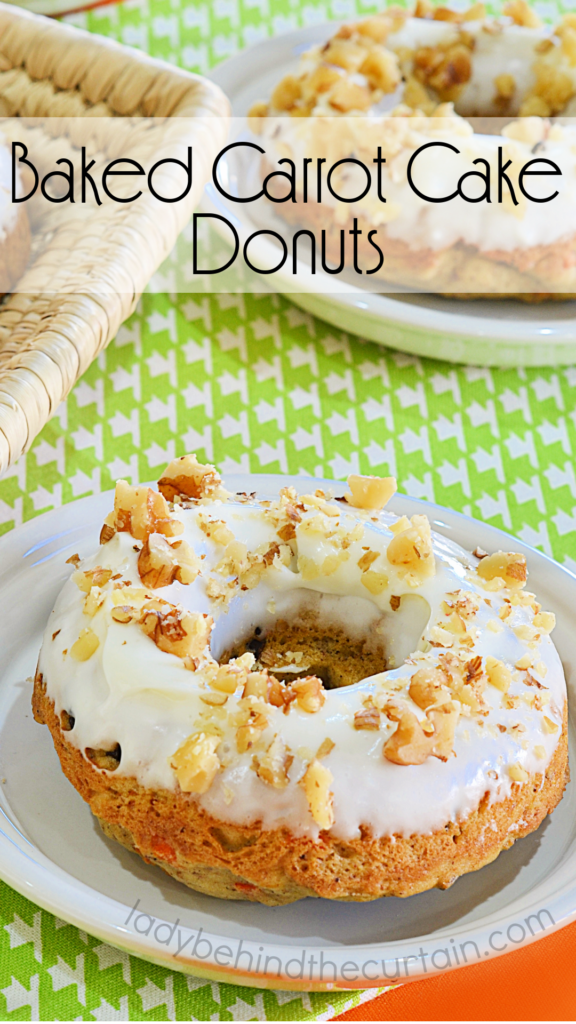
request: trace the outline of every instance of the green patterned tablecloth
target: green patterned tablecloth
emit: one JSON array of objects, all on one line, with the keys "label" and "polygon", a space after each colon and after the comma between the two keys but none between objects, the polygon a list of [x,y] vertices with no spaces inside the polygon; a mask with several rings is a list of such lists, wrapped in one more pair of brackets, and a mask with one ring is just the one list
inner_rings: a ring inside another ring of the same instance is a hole
[{"label": "green patterned tablecloth", "polygon": [[[32,447],[0,484],[0,534],[52,507],[111,487],[120,475],[134,482],[154,477],[173,456],[193,450],[225,471],[304,473],[341,478],[353,471],[397,476],[402,491],[449,506],[508,530],[576,569],[576,480],[572,457],[576,439],[576,369],[490,370],[426,362],[352,338],[308,316],[282,297],[245,295],[181,296],[147,295],[111,345],[85,375]],[[173,1020],[325,1019],[371,995],[271,993],[190,979],[123,954],[43,912],[0,882],[0,1019]],[[372,11],[379,5],[361,0],[193,0],[129,0],[72,19],[76,22],[194,70],[203,71],[245,45],[312,20],[326,20]],[[546,12],[555,15],[555,5],[545,4]]]}]

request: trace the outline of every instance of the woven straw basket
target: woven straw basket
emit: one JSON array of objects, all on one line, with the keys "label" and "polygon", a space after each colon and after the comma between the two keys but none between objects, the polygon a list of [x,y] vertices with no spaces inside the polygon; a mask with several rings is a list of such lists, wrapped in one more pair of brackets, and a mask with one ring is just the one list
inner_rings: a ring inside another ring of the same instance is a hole
[{"label": "woven straw basket", "polygon": [[114,336],[122,322],[129,316],[144,288],[173,245],[199,199],[212,162],[227,137],[229,105],[223,93],[206,80],[112,42],[0,3],[0,116],[11,118],[57,118],[51,122],[38,121],[50,143],[66,118],[82,118],[75,124],[114,125],[113,117],[132,118],[128,124],[144,126],[148,118],[166,118],[172,143],[185,140],[194,147],[194,182],[186,200],[159,208],[143,201],[115,208],[113,225],[104,206],[80,218],[69,202],[43,214],[32,211],[34,243],[29,265],[15,292],[0,305],[0,475],[24,452],[87,367]]}]

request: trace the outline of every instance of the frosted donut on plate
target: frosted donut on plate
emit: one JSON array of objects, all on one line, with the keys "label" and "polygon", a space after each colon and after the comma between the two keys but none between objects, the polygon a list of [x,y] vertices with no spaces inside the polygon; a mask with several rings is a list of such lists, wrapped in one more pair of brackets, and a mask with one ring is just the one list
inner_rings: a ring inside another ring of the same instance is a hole
[{"label": "frosted donut on plate", "polygon": [[[300,226],[324,234],[322,245],[326,262],[339,266],[343,242],[356,222],[362,234],[358,242],[362,270],[398,286],[463,296],[507,294],[531,301],[576,294],[576,176],[571,155],[576,141],[576,127],[549,121],[551,117],[576,115],[576,15],[568,13],[554,29],[545,26],[525,0],[510,0],[502,18],[487,17],[482,3],[460,12],[419,2],[413,14],[395,8],[340,28],[326,44],[304,52],[294,73],[284,77],[268,97],[250,110],[250,127],[263,137],[267,170],[278,169],[277,160],[289,157],[300,167],[303,158],[327,158],[329,164],[353,156],[371,168],[379,145],[385,161],[381,189],[387,204],[380,201],[375,187],[356,201],[338,200],[325,188],[320,196],[299,178],[297,202],[275,202],[274,214]],[[471,202],[457,195],[447,204],[424,200],[411,189],[406,171],[411,157],[418,148],[442,139],[461,154],[435,149],[419,157],[413,174],[424,197],[449,196],[462,174],[469,174],[464,188]],[[360,196],[366,178],[347,163],[334,175],[335,191],[340,196]],[[536,177],[545,167],[533,165],[528,200],[517,183],[521,167],[536,159],[553,161],[562,171],[561,177]],[[512,160],[510,178],[513,194],[505,183],[502,202],[498,201],[498,148],[503,147],[503,163]],[[491,173],[491,202],[477,201],[483,190],[476,171],[489,166]],[[375,228],[385,264],[377,270],[376,253],[367,236]],[[558,188],[558,201],[542,202]],[[278,195],[287,192],[277,181]]]},{"label": "frosted donut on plate", "polygon": [[214,468],[186,455],[167,466],[157,491],[120,481],[95,554],[74,566],[47,624],[36,675],[33,704],[36,721],[48,724],[64,773],[93,810],[105,833],[194,889],[220,897],[280,904],[311,896],[360,901],[387,895],[407,896],[435,886],[446,889],[458,876],[486,865],[518,838],[534,830],[561,799],[567,776],[566,690],[562,665],[550,636],[555,620],[526,589],[526,562],[520,553],[469,553],[431,530],[426,515],[398,518],[384,509],[396,486],[393,478],[349,477],[349,492],[335,499],[311,480],[311,493],[299,495],[288,479],[278,496],[227,492]]}]

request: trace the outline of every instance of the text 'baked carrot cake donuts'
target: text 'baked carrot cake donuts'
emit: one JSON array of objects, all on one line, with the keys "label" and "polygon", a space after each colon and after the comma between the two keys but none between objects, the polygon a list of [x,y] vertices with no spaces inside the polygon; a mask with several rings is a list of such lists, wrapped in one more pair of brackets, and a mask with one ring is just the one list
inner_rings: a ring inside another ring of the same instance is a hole
[{"label": "text 'baked carrot cake donuts'", "polygon": [[339,900],[369,900],[385,895],[407,896],[435,886],[445,888],[463,873],[479,868],[536,827],[560,800],[567,776],[566,693],[563,669],[549,635],[555,620],[526,589],[526,562],[520,553],[469,553],[432,531],[427,516],[398,517],[382,510],[396,488],[394,479],[350,476],[348,495],[335,499],[318,488],[301,496],[288,481],[276,499],[227,493],[216,470],[189,455],[170,463],[159,482],[159,492],[120,481],[95,554],[74,567],[47,624],[35,682],[34,714],[49,727],[65,774],[88,803],[107,834],[194,889],[217,896],[279,905],[310,895]]},{"label": "text 'baked carrot cake donuts'", "polygon": [[[343,252],[354,244],[354,265],[367,285],[377,283],[464,296],[506,294],[531,300],[576,294],[576,176],[573,157],[576,127],[567,120],[576,113],[576,14],[566,14],[555,28],[545,26],[525,0],[510,0],[500,18],[488,16],[481,2],[461,12],[419,1],[413,13],[394,7],[339,29],[331,39],[302,53],[296,70],[279,81],[269,97],[253,105],[248,123],[262,141],[275,214],[291,223],[314,231],[326,273],[353,263]],[[330,191],[325,185],[321,193],[300,169],[302,162],[314,169],[318,161],[333,169]],[[286,181],[290,160],[297,167],[296,198],[289,197]],[[302,236],[299,257],[309,256]],[[565,123],[549,120],[561,114]]]}]

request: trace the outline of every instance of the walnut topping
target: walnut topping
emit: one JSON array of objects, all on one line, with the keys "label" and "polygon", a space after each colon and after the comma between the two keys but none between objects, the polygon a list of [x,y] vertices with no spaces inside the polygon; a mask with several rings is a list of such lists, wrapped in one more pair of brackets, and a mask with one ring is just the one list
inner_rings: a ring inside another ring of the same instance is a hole
[{"label": "walnut topping", "polygon": [[139,621],[139,625],[145,634],[151,638],[160,650],[182,658],[201,659],[206,652],[213,623],[211,617],[198,613],[189,612],[159,599],[151,599],[143,605]]},{"label": "walnut topping", "polygon": [[542,721],[542,729],[544,733],[551,734],[558,732],[558,725],[547,716],[544,715]]},{"label": "walnut topping", "polygon": [[[274,676],[269,675],[267,671],[260,672],[249,672],[244,685],[243,697],[252,696],[265,701],[275,707],[283,707],[286,711],[291,701],[295,699],[295,695]],[[248,656],[243,654],[243,658]]]},{"label": "walnut topping", "polygon": [[335,747],[335,743],[328,737],[326,737],[321,744],[318,749],[316,755],[316,759],[320,760],[324,757],[328,756]]},{"label": "walnut topping", "polygon": [[485,660],[486,675],[490,684],[505,694],[508,691],[512,678],[511,672],[503,662],[492,656],[487,656]]},{"label": "walnut topping", "polygon": [[516,87],[516,83],[514,77],[510,74],[499,74],[494,79],[494,84],[499,98],[506,100],[511,99],[514,94]]},{"label": "walnut topping", "polygon": [[394,477],[383,478],[372,476],[362,476],[353,474],[348,477],[347,482],[351,493],[344,496],[349,504],[355,507],[370,510],[379,510],[383,508],[397,490],[397,483]]},{"label": "walnut topping", "polygon": [[158,483],[159,490],[166,499],[172,501],[177,497],[185,499],[199,499],[217,496],[221,497],[226,494],[221,487],[221,478],[213,466],[199,463],[195,454],[188,454],[172,461],[166,468]]},{"label": "walnut topping", "polygon": [[198,524],[203,533],[210,539],[220,545],[225,547],[229,544],[234,541],[234,535],[224,521],[220,520],[213,520],[201,514],[198,517]]},{"label": "walnut topping", "polygon": [[80,590],[88,595],[93,587],[103,587],[108,583],[112,576],[112,570],[98,566],[91,570],[84,572],[78,570],[72,574],[72,578]]},{"label": "walnut topping", "polygon": [[542,24],[541,20],[533,9],[525,0],[508,0],[503,9],[503,13],[512,19],[515,24],[525,27],[532,28],[539,28]]},{"label": "walnut topping", "polygon": [[358,730],[380,730],[380,711],[375,707],[367,707],[356,712],[354,716],[354,728]]},{"label": "walnut topping", "polygon": [[330,787],[333,780],[332,773],[316,758],[308,767],[301,781],[310,809],[313,819],[321,830],[329,830],[334,823],[333,796]]},{"label": "walnut topping", "polygon": [[133,487],[123,480],[119,480],[116,485],[114,509],[112,517],[108,517],[106,522],[118,532],[128,532],[137,540],[145,540],[151,533],[160,533],[168,537],[182,533],[184,528],[182,522],[170,516],[170,511],[163,495],[145,487]]},{"label": "walnut topping", "polygon": [[207,792],[220,768],[220,761],[215,751],[220,743],[220,737],[202,732],[198,732],[191,735],[178,749],[169,761],[175,773],[182,791],[201,794]]},{"label": "walnut topping", "polygon": [[398,722],[397,729],[383,745],[383,756],[394,763],[401,765],[415,765],[424,763],[430,754],[446,761],[452,752],[455,728],[458,718],[458,710],[452,702],[428,710],[425,722],[420,723],[415,714],[403,704],[390,704],[385,709],[389,718]]},{"label": "walnut topping", "polygon": [[84,602],[83,613],[89,617],[93,617],[104,602],[105,598],[105,595],[99,587],[95,586],[91,588],[91,589]]},{"label": "walnut topping", "polygon": [[278,734],[274,738],[264,754],[257,763],[256,773],[260,779],[277,789],[283,789],[288,785],[289,779],[288,773],[293,760],[292,755]]},{"label": "walnut topping", "polygon": [[377,596],[384,592],[388,585],[389,581],[388,576],[384,573],[369,570],[362,574],[360,581],[365,588],[373,595]]},{"label": "walnut topping", "polygon": [[290,685],[289,690],[291,695],[295,695],[295,699],[297,704],[300,709],[308,713],[317,713],[326,701],[326,696],[323,684],[321,680],[314,676],[309,676],[302,679],[297,680]]},{"label": "walnut topping", "polygon": [[195,580],[200,571],[200,562],[191,547],[184,541],[180,540],[170,543],[161,533],[152,533],[146,538],[138,558],[138,572],[144,585],[155,589],[171,585],[176,580],[182,584],[190,584]]},{"label": "walnut topping", "polygon": [[95,652],[99,646],[100,640],[91,628],[82,630],[79,637],[70,649],[70,656],[76,660],[83,662],[88,660]]},{"label": "walnut topping", "polygon": [[535,756],[539,759],[546,759],[546,748],[541,745],[536,745],[534,748],[534,752]]},{"label": "walnut topping", "polygon": [[483,580],[490,581],[497,579],[502,579],[505,586],[514,590],[521,589],[525,585],[527,577],[526,562],[524,555],[517,553],[499,551],[482,559],[475,570]]},{"label": "walnut topping", "polygon": [[549,633],[555,628],[556,621],[554,613],[548,612],[539,612],[534,616],[533,623],[534,626],[543,632]]},{"label": "walnut topping", "polygon": [[361,556],[357,563],[362,573],[366,572],[377,558],[379,557],[379,552],[373,551],[369,549]]},{"label": "walnut topping", "polygon": [[421,668],[412,676],[409,689],[409,693],[411,698],[417,706],[424,710],[430,707],[448,703],[451,699],[451,694],[447,686],[447,677],[444,671],[438,668]]},{"label": "walnut topping", "polygon": [[[240,657],[232,660],[227,664],[219,666],[210,682],[212,688],[227,694],[233,694],[240,685],[245,685],[249,677],[250,670],[253,664],[255,659],[252,653],[247,652]],[[247,695],[245,690],[243,696]]]},{"label": "walnut topping", "polygon": [[[116,532],[115,528],[112,524],[105,521],[101,529],[99,540],[99,544],[103,545],[107,543],[112,539]],[[114,515],[112,512],[108,518],[113,519]]]},{"label": "walnut topping", "polygon": [[265,715],[256,707],[251,707],[247,713],[247,720],[238,727],[236,734],[236,745],[239,753],[246,753],[257,742],[261,735],[268,725],[268,721]]},{"label": "walnut topping", "polygon": [[396,54],[381,47],[376,47],[369,51],[358,69],[359,73],[365,75],[372,89],[378,89],[385,93],[394,92],[401,79],[401,75]]},{"label": "walnut topping", "polygon": [[73,564],[77,568],[79,567],[81,560],[77,553],[71,556],[66,560],[65,564]]},{"label": "walnut topping", "polygon": [[508,766],[508,773],[513,782],[523,783],[529,779],[529,773],[518,763],[514,763]]},{"label": "walnut topping", "polygon": [[[435,571],[435,562],[433,552],[430,525],[426,515],[414,515],[408,525],[396,532],[387,549],[387,557],[390,564],[396,567],[400,575],[404,576],[408,584],[415,586],[423,580],[434,575]],[[403,520],[398,521],[404,526]]]},{"label": "walnut topping", "polygon": [[412,765],[424,763],[432,751],[430,739],[424,732],[416,716],[409,709],[387,708],[388,716],[399,722],[397,728],[383,746],[383,754],[386,759],[400,765]]},{"label": "walnut topping", "polygon": [[130,605],[124,605],[122,606],[116,606],[112,609],[111,614],[113,621],[122,624],[128,624],[137,620],[140,614],[139,610]]}]

